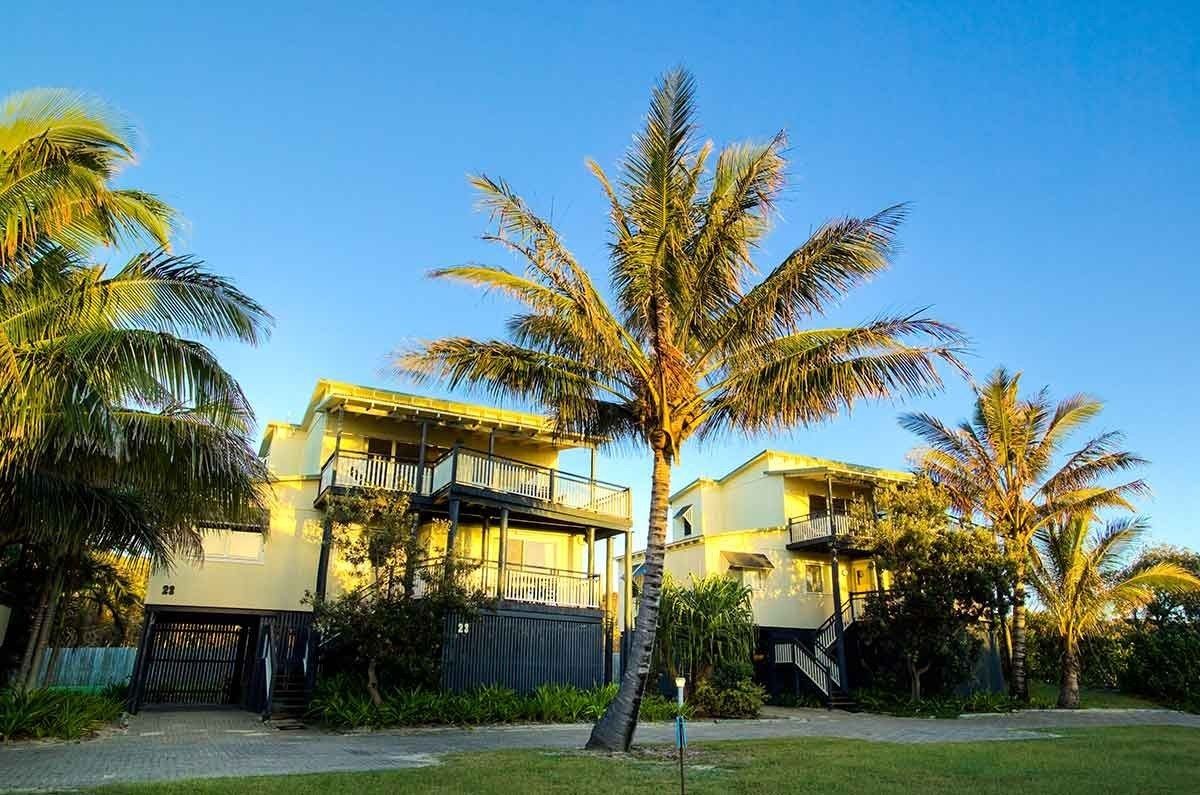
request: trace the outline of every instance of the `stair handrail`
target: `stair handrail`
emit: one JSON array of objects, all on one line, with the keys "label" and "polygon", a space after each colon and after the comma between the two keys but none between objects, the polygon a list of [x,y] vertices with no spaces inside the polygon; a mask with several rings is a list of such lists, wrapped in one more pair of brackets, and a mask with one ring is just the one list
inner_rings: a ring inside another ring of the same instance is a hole
[{"label": "stair handrail", "polygon": [[791,662],[828,698],[831,694],[834,679],[829,669],[802,645],[794,640],[776,642],[776,659],[778,660],[779,648],[783,647],[788,650]]},{"label": "stair handrail", "polygon": [[271,714],[274,685],[275,644],[272,623],[266,623],[264,628],[263,647],[261,654],[264,676],[264,700],[262,712],[262,720],[270,720]]}]

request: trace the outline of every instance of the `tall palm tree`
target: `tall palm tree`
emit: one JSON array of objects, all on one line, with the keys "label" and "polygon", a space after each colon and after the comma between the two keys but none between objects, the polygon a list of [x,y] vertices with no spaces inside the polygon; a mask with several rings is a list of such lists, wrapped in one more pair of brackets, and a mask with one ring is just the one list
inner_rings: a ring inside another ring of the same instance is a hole
[{"label": "tall palm tree", "polygon": [[52,246],[12,271],[0,285],[0,517],[0,545],[19,543],[38,546],[46,563],[46,579],[17,682],[29,681],[53,619],[68,565],[94,550],[146,558],[154,565],[169,566],[177,555],[200,555],[199,521],[243,521],[261,513],[266,472],[246,439],[252,418],[244,392],[203,344],[185,338],[187,334],[235,338],[254,343],[265,335],[271,319],[257,303],[192,260],[160,253],[139,255],[112,276],[66,249]]},{"label": "tall palm tree", "polygon": [[1025,661],[1026,611],[1026,571],[1031,542],[1038,531],[1068,514],[1110,507],[1132,509],[1126,498],[1146,491],[1146,484],[1140,479],[1104,486],[1104,478],[1141,466],[1145,460],[1120,448],[1122,437],[1118,432],[1104,432],[1059,460],[1069,435],[1100,414],[1102,403],[1085,395],[1074,395],[1053,406],[1045,389],[1026,399],[1019,397],[1020,376],[998,368],[978,390],[973,419],[952,427],[925,413],[902,414],[901,425],[921,438],[927,445],[914,451],[913,458],[933,480],[948,489],[954,508],[966,518],[980,516],[1004,539],[1014,565],[1014,597],[1011,646],[1012,694],[1019,699],[1029,699]]},{"label": "tall palm tree", "polygon": [[167,245],[174,212],[156,196],[139,190],[114,188],[109,184],[116,174],[135,160],[131,129],[110,109],[92,97],[60,89],[40,89],[13,94],[0,103],[0,220],[0,274],[31,252],[48,245],[60,245],[79,253],[124,240],[150,240],[161,247]]},{"label": "tall palm tree", "polygon": [[1062,641],[1062,668],[1058,704],[1062,708],[1077,708],[1079,704],[1079,645],[1082,638],[1096,631],[1116,613],[1128,612],[1146,606],[1161,592],[1185,593],[1200,590],[1200,579],[1176,563],[1162,562],[1130,571],[1124,568],[1126,554],[1147,529],[1141,518],[1128,518],[1110,522],[1092,531],[1094,519],[1087,515],[1076,515],[1038,531],[1030,560],[1030,582]]},{"label": "tall palm tree", "polygon": [[785,175],[783,134],[761,144],[733,144],[712,158],[712,144],[700,142],[695,119],[693,78],[674,70],[655,87],[643,130],[637,134],[615,185],[595,162],[588,163],[607,199],[612,237],[610,248],[611,307],[550,224],[538,217],[504,181],[478,175],[472,181],[497,228],[487,237],[524,262],[524,273],[474,264],[442,269],[433,274],[500,291],[525,305],[508,323],[509,339],[481,341],[457,337],[423,343],[397,355],[397,370],[417,379],[443,378],[451,388],[467,385],[547,407],[559,430],[647,446],[653,458],[643,589],[627,667],[617,697],[591,734],[589,748],[628,749],[649,668],[658,617],[671,467],[689,437],[779,431],[824,420],[862,400],[924,394],[940,388],[936,360],[953,362],[962,338],[955,329],[919,315],[881,317],[859,326],[805,330],[804,323],[887,266],[904,208],[893,207],[868,217],[829,221],[758,280],[752,256],[768,230]]}]

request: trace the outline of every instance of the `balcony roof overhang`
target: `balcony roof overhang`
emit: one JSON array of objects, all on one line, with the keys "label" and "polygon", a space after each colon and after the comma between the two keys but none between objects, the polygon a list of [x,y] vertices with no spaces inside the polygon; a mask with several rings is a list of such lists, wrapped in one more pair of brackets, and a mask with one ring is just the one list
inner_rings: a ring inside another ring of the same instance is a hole
[{"label": "balcony roof overhang", "polygon": [[822,466],[805,467],[781,470],[768,470],[763,473],[768,475],[815,480],[832,479],[833,482],[843,484],[859,484],[910,483],[914,477],[908,473],[848,465],[820,465]]},{"label": "balcony roof overhang", "polygon": [[299,424],[268,423],[262,444],[263,455],[268,448],[275,430],[280,427],[289,427],[303,430],[309,428],[316,414],[341,409],[349,413],[406,421],[426,421],[433,424],[475,431],[492,431],[509,438],[533,440],[562,449],[596,446],[601,440],[578,435],[557,433],[551,421],[542,415],[364,386],[323,379],[317,383],[302,420]]}]

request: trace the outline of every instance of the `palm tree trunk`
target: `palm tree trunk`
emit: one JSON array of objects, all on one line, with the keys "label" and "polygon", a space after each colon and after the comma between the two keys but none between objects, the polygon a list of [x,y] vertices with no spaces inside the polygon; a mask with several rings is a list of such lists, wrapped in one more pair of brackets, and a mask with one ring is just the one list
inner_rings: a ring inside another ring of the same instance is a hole
[{"label": "palm tree trunk", "polygon": [[43,587],[30,625],[28,638],[18,670],[13,682],[17,689],[25,689],[41,632],[45,620],[53,582],[53,575],[47,579]]},{"label": "palm tree trunk", "polygon": [[[629,652],[631,659],[626,665],[617,696],[594,727],[586,746],[589,750],[628,751],[636,728],[639,710],[650,668],[659,613],[670,482],[670,465],[665,449],[665,438],[652,441],[653,453],[652,485],[648,525],[648,535],[643,567],[643,580],[640,602]],[[633,551],[627,549],[624,554],[629,555]]]},{"label": "palm tree trunk", "polygon": [[1012,635],[1011,650],[1012,656],[1010,693],[1014,699],[1028,703],[1029,695],[1026,668],[1026,605],[1025,564],[1020,560],[1017,564],[1014,586],[1014,598],[1012,618]]},{"label": "palm tree trunk", "polygon": [[1080,668],[1078,650],[1073,643],[1067,642],[1062,661],[1062,668],[1057,706],[1066,709],[1079,709],[1079,678]]},{"label": "palm tree trunk", "polygon": [[48,601],[33,653],[31,664],[25,689],[30,690],[38,686],[41,664],[55,624],[57,608],[61,600],[64,577],[63,567],[60,563],[52,580]]}]

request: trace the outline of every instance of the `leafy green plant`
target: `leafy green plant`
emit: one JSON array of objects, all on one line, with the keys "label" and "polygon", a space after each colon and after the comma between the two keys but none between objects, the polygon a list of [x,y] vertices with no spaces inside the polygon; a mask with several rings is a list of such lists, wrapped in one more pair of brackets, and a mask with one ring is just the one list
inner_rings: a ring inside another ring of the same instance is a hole
[{"label": "leafy green plant", "polygon": [[717,718],[751,718],[757,716],[766,698],[765,690],[748,678],[744,678],[731,683],[703,681],[695,688],[691,701],[697,714]]},{"label": "leafy green plant", "polygon": [[101,723],[115,721],[122,713],[124,701],[102,694],[50,689],[19,691],[10,689],[0,692],[0,742],[26,738],[47,738],[74,739],[84,736]]}]

